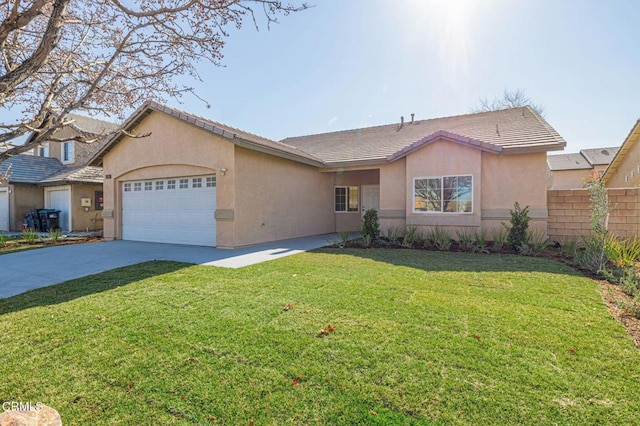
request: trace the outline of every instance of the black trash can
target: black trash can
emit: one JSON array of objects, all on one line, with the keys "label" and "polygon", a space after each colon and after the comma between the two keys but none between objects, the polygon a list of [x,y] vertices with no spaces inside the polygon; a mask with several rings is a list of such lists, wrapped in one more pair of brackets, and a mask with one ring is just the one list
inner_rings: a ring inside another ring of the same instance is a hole
[{"label": "black trash can", "polygon": [[52,209],[42,209],[38,211],[41,224],[41,232],[48,232],[58,230],[60,229],[59,222],[60,211]]},{"label": "black trash can", "polygon": [[42,223],[40,217],[39,210],[32,210],[27,212],[25,216],[26,224],[28,229],[37,232],[41,232],[42,228]]}]

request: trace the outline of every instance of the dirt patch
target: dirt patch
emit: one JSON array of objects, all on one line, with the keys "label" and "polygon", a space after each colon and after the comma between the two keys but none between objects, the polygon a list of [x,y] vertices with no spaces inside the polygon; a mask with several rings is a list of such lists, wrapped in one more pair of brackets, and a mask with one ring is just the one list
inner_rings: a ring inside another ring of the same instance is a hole
[{"label": "dirt patch", "polygon": [[616,285],[612,284],[605,280],[595,280],[601,284],[603,298],[610,312],[615,319],[622,323],[634,341],[636,347],[640,348],[640,320],[631,314],[621,309],[618,305],[619,302],[631,302],[631,297],[625,293]]}]

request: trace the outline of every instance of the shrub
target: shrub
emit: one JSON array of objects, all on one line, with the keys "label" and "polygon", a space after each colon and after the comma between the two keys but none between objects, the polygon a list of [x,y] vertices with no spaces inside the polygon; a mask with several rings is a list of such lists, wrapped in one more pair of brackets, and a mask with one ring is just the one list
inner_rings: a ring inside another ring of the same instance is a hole
[{"label": "shrub", "polygon": [[30,243],[34,242],[38,239],[39,235],[38,233],[33,230],[34,229],[29,228],[29,229],[22,232],[22,237],[24,241]]},{"label": "shrub", "polygon": [[463,230],[458,230],[456,231],[461,249],[468,251],[475,251],[476,243],[476,234],[475,229],[463,228]]},{"label": "shrub", "polygon": [[368,209],[365,213],[362,221],[362,225],[361,234],[363,238],[368,237],[372,241],[378,239],[380,234],[379,227],[378,215],[376,209]]},{"label": "shrub", "polygon": [[411,247],[415,244],[420,245],[423,243],[424,239],[422,233],[418,227],[414,226],[407,227],[403,241],[403,246],[407,247]]},{"label": "shrub", "polygon": [[426,237],[429,242],[439,250],[444,251],[449,250],[452,243],[451,236],[447,230],[441,227],[435,226],[427,231]]},{"label": "shrub", "polygon": [[530,249],[534,254],[546,249],[548,245],[550,240],[547,234],[544,230],[539,230],[535,231],[529,230],[527,233],[527,243]]},{"label": "shrub", "polygon": [[0,246],[4,246],[7,243],[8,239],[7,235],[1,234],[0,235]]},{"label": "shrub", "polygon": [[341,240],[341,244],[343,247],[347,245],[350,240],[350,232],[346,231],[341,231],[343,232],[339,232],[339,235]]},{"label": "shrub", "polygon": [[507,241],[508,247],[518,253],[520,253],[527,249],[527,236],[528,224],[530,219],[528,206],[521,208],[518,202],[515,202],[513,210],[510,210],[511,219],[510,220],[510,225],[502,224],[508,230]]},{"label": "shrub", "polygon": [[495,252],[501,252],[504,247],[506,243],[507,239],[507,231],[502,228],[495,228],[491,231],[493,243],[490,249]]},{"label": "shrub", "polygon": [[404,233],[404,229],[402,227],[396,226],[394,227],[390,227],[387,231],[387,237],[389,241],[393,243],[397,243],[401,237],[403,237]]}]

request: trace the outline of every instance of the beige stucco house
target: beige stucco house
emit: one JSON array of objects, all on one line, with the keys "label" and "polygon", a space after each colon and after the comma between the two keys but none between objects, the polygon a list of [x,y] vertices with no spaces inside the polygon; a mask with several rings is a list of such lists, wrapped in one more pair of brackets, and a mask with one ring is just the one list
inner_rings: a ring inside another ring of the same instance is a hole
[{"label": "beige stucco house", "polygon": [[[36,209],[54,209],[60,211],[60,225],[63,231],[96,231],[102,229],[102,168],[87,166],[87,162],[98,147],[96,144],[86,144],[71,140],[64,142],[50,142],[42,145],[30,152],[9,158],[0,165],[0,171],[4,172],[10,167],[8,182],[0,185],[0,231],[21,231],[26,212]],[[60,139],[71,138],[84,134],[100,134],[116,130],[119,125],[75,114],[69,114],[67,118],[74,122],[55,133],[55,137]]]},{"label": "beige stucco house", "polygon": [[548,155],[547,161],[548,169],[548,188],[553,190],[558,189],[572,189],[585,188],[587,181],[595,175],[601,176],[609,165],[618,151],[619,147],[606,147],[604,148],[583,149],[576,153]]},{"label": "beige stucco house", "polygon": [[296,237],[359,229],[363,211],[370,208],[378,209],[382,228],[413,226],[422,227],[443,226],[452,232],[459,228],[492,229],[509,220],[509,211],[516,201],[531,208],[532,226],[545,230],[547,215],[547,151],[563,149],[566,141],[530,107],[434,119],[402,121],[396,124],[291,138],[274,141],[153,102],[149,100],[124,123],[123,129],[148,137],[133,138],[124,133],[107,140],[96,153],[89,165],[104,167],[104,239],[124,239],[204,245],[230,248]]},{"label": "beige stucco house", "polygon": [[608,188],[640,188],[640,119],[634,125],[617,153],[606,170],[603,177],[605,183]]}]

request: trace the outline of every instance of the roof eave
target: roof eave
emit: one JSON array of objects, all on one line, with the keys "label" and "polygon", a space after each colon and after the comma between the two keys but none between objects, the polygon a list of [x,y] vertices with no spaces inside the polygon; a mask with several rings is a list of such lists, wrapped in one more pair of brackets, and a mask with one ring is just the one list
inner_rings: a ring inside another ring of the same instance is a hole
[{"label": "roof eave", "polygon": [[618,168],[623,159],[628,151],[631,150],[632,141],[635,137],[636,144],[640,136],[640,119],[638,119],[614,157],[605,171],[602,177],[605,184],[615,172]]}]

